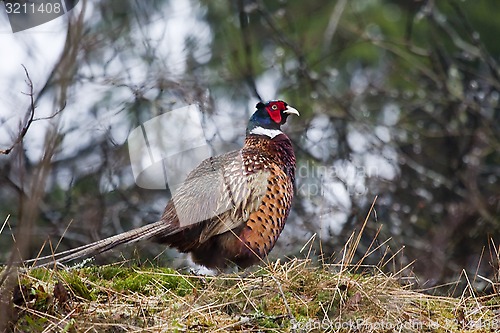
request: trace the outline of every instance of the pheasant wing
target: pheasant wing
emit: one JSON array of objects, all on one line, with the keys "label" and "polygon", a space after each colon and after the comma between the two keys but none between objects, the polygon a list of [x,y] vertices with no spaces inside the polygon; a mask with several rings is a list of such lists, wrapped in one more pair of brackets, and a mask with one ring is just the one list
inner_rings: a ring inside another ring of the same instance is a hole
[{"label": "pheasant wing", "polygon": [[250,214],[257,210],[265,194],[267,187],[269,172],[262,170],[250,173],[246,169],[243,153],[239,150],[204,160],[198,167],[191,172],[173,196],[171,202],[167,207],[163,217],[167,220],[174,213],[178,220],[180,229],[205,221],[209,221],[200,236],[199,241],[203,242],[213,236],[233,229],[247,221]]}]

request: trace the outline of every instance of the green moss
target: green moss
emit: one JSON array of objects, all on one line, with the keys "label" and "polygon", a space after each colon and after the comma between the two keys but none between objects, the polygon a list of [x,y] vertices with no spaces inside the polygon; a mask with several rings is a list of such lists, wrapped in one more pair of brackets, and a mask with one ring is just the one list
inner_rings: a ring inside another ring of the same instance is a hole
[{"label": "green moss", "polygon": [[98,267],[97,266],[84,269],[92,282],[105,286],[117,291],[124,292],[135,292],[147,295],[151,295],[156,292],[159,286],[167,290],[171,291],[180,296],[184,296],[192,291],[195,283],[192,279],[189,280],[184,276],[172,269],[166,268],[153,268],[109,266]]},{"label": "green moss", "polygon": [[39,288],[31,288],[31,292],[34,296],[35,300],[33,308],[39,311],[48,312],[52,304],[52,296],[41,286],[37,287]]},{"label": "green moss", "polygon": [[49,322],[47,318],[37,316],[33,317],[30,315],[24,315],[17,321],[16,326],[16,331],[23,332],[32,332],[34,333],[39,332],[43,332],[45,328],[46,323]]},{"label": "green moss", "polygon": [[49,270],[45,268],[36,268],[31,270],[30,271],[30,277],[31,277],[38,280],[46,282],[52,280],[54,275],[54,272]]},{"label": "green moss", "polygon": [[70,271],[64,271],[60,273],[61,277],[74,294],[75,296],[83,298],[91,301],[96,300],[96,291],[90,286],[81,278],[76,270]]},{"label": "green moss", "polygon": [[138,274],[136,275],[130,275],[123,277],[116,277],[112,282],[112,288],[118,291],[122,291],[137,292],[149,295],[148,286],[151,282],[153,278],[149,275],[143,274]]},{"label": "green moss", "polygon": [[167,289],[173,292],[179,296],[184,296],[188,294],[192,293],[193,289],[197,287],[197,283],[196,279],[190,279],[185,276],[180,274],[173,269],[163,268],[160,272],[156,274],[151,274],[155,278],[160,278],[156,281],[158,281],[164,289]]},{"label": "green moss", "polygon": [[484,302],[486,306],[488,306],[496,308],[500,308],[500,298],[498,294],[492,297],[487,297]]},{"label": "green moss", "polygon": [[258,324],[259,327],[267,329],[273,329],[280,328],[282,320],[281,321],[282,316],[272,316],[266,315],[262,313],[256,313],[253,317],[253,321]]},{"label": "green moss", "polygon": [[63,328],[61,331],[61,333],[72,332],[76,332],[75,327],[75,323],[77,322],[73,319],[71,319]]},{"label": "green moss", "polygon": [[128,269],[120,266],[115,266],[109,265],[111,266],[93,266],[85,269],[88,274],[89,279],[93,281],[104,280],[111,281],[116,278],[122,278],[128,275]]}]

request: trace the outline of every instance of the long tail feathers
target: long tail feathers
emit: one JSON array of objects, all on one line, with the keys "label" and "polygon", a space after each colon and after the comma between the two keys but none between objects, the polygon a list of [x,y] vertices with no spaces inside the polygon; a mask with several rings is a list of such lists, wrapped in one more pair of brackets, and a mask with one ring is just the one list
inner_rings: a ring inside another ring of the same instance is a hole
[{"label": "long tail feathers", "polygon": [[177,228],[163,221],[158,221],[108,238],[72,249],[50,255],[24,261],[25,266],[38,267],[46,266],[57,263],[61,263],[88,256],[93,256],[111,249],[119,245],[124,244],[131,243],[142,240],[146,240],[159,235],[166,236],[175,232]]}]

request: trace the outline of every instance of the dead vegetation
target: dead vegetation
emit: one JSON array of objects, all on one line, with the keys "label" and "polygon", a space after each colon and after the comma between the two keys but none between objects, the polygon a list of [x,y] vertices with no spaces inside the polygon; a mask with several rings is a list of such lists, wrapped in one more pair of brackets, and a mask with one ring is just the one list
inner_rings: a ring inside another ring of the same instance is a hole
[{"label": "dead vegetation", "polygon": [[346,243],[337,264],[326,264],[320,259],[311,259],[314,237],[304,246],[305,259],[291,259],[285,262],[263,263],[253,269],[238,273],[207,276],[160,267],[149,262],[125,261],[111,265],[82,267],[85,263],[64,269],[36,268],[23,268],[17,271],[15,287],[0,286],[0,294],[9,300],[7,305],[9,320],[7,332],[194,332],[200,331],[263,332],[321,332],[325,331],[346,332],[491,332],[500,329],[500,298],[496,293],[481,297],[477,296],[468,276],[464,273],[461,278],[467,283],[460,297],[434,295],[432,290],[417,290],[413,278],[407,274],[408,266],[387,273],[387,268],[399,251],[382,259],[378,265],[364,265],[363,261],[386,243],[373,242],[361,259],[353,261],[362,235],[372,209],[360,230],[353,233]]},{"label": "dead vegetation", "polygon": [[364,273],[351,272],[351,268],[338,265],[319,265],[307,259],[294,259],[284,263],[278,261],[250,272],[209,276],[181,273],[171,269],[123,264],[56,271],[43,268],[29,270],[19,275],[18,283],[12,294],[10,330],[14,332],[164,332],[168,331],[303,332],[337,331],[342,332],[413,332],[417,331],[436,332],[486,332],[499,327],[498,312],[500,301],[498,296],[478,297],[469,292],[458,298],[429,295],[403,286],[398,276],[387,275],[374,267],[364,269]]}]

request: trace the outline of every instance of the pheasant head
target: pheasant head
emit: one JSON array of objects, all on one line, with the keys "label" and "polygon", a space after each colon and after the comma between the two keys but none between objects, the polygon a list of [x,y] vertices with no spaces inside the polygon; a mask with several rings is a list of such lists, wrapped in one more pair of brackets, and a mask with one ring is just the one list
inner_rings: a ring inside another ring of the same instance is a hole
[{"label": "pheasant head", "polygon": [[280,100],[276,101],[272,101],[265,103],[259,102],[256,106],[257,110],[252,116],[249,121],[246,133],[249,134],[265,135],[271,138],[283,133],[281,131],[281,125],[284,125],[289,115],[292,114],[299,116],[299,112],[285,102]]}]

